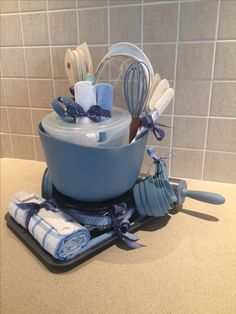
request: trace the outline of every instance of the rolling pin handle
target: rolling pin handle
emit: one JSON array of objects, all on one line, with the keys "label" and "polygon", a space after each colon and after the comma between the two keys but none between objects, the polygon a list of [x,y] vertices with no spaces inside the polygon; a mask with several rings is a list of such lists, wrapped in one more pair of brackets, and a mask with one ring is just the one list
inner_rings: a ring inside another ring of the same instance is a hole
[{"label": "rolling pin handle", "polygon": [[218,205],[223,204],[225,203],[225,199],[224,197],[220,195],[215,193],[199,191],[196,191],[184,189],[182,191],[182,195],[186,196],[184,197],[189,197],[196,200],[207,203]]}]

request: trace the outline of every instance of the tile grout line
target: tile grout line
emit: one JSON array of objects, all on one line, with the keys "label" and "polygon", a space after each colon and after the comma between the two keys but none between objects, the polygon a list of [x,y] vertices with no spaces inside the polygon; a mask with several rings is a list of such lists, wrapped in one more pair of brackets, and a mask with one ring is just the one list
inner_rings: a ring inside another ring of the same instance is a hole
[{"label": "tile grout line", "polygon": [[[31,126],[32,136],[34,133],[33,119],[32,115],[31,104],[31,100],[29,86],[28,75],[28,71],[26,59],[25,48],[24,50],[25,45],[23,29],[22,16],[23,15],[19,14],[20,18],[20,22],[22,37],[22,46],[23,50],[24,62],[26,77],[26,81],[28,96],[29,106],[30,112]],[[35,161],[36,159],[36,144],[34,138],[32,138],[33,140],[34,158]],[[20,0],[18,0],[19,10],[20,14],[21,12],[21,5]]]},{"label": "tile grout line", "polygon": [[31,109],[28,105],[28,107],[18,106],[19,107],[15,106],[1,106],[0,108],[4,108],[4,109],[8,108],[10,109],[19,110],[23,109],[25,110],[29,110],[36,111],[34,110],[42,111],[51,110],[53,109],[49,107],[47,108],[35,107],[31,107]]},{"label": "tile grout line", "polygon": [[46,6],[47,22],[48,33],[49,41],[49,51],[51,67],[52,80],[53,88],[53,93],[55,99],[56,96],[55,88],[54,75],[53,63],[52,52],[51,40],[50,25],[50,20],[49,20],[50,18],[48,8],[48,0],[46,0]]},{"label": "tile grout line", "polygon": [[[32,134],[31,136],[31,134],[17,133],[12,133],[13,136],[29,137],[41,138],[40,137],[40,136],[36,134]],[[4,132],[0,132],[0,134],[7,135],[9,135],[9,133]]]},{"label": "tile grout line", "polygon": [[[198,82],[209,82],[212,80],[210,79],[178,79],[178,81]],[[236,83],[236,80],[234,79],[213,79],[214,82],[221,83]],[[18,80],[25,80],[25,78],[23,77],[8,77],[4,76],[6,77],[2,77],[2,79],[7,80],[13,80],[11,79]],[[35,77],[29,77],[29,80],[51,80],[51,78],[47,77],[49,78],[39,77],[41,78]],[[63,77],[54,78],[57,80],[67,80],[67,78],[66,77],[62,78]],[[101,47],[100,45],[95,46],[89,45],[87,46],[92,47]],[[102,47],[107,47],[108,45],[109,44],[104,44]],[[174,82],[174,79],[167,79],[170,81]],[[67,46],[63,46],[63,48],[67,47]],[[68,46],[68,48],[72,47],[70,46]],[[55,46],[51,46],[52,48]],[[20,47],[21,49],[23,48],[21,47]],[[38,47],[33,47],[36,48]]]},{"label": "tile grout line", "polygon": [[[108,12],[107,13],[108,23],[107,27],[108,25],[108,32],[107,36],[109,37],[107,37],[108,43],[108,50],[110,49],[111,43],[111,33],[110,18],[110,0],[107,0],[107,8]],[[111,67],[109,63],[108,68],[108,72],[109,84],[111,81]]]},{"label": "tile grout line", "polygon": [[[204,151],[204,149],[202,148],[193,148],[183,147],[173,146],[172,148],[175,150],[180,150],[192,152],[198,152],[203,153]],[[230,151],[223,151],[217,150],[207,149],[207,152],[218,153],[225,154],[229,154],[236,155],[236,152]],[[169,149],[169,146],[164,146],[166,145],[161,146],[159,145],[147,144],[147,146],[152,147],[167,149]]]},{"label": "tile grout line", "polygon": [[[180,13],[180,1],[178,1],[178,10],[177,25],[176,40],[175,55],[175,59],[174,78],[174,85],[173,87],[175,91],[176,89],[176,82],[177,72],[178,54],[179,35]],[[171,125],[170,144],[170,151],[172,150],[173,142],[173,137],[174,129],[173,131],[174,125],[174,119],[175,101],[175,94],[174,94],[172,106],[171,119]],[[168,170],[170,176],[171,174],[172,161],[170,157],[169,164]]]},{"label": "tile grout line", "polygon": [[[133,3],[122,4],[118,5],[119,4],[114,5],[110,4],[110,2],[108,3],[109,7],[114,8],[130,7],[141,6],[141,3],[135,3],[131,4]],[[105,6],[93,7],[89,7],[81,8],[78,10],[83,11],[90,10],[103,9],[108,7],[104,5]]]},{"label": "tile grout line", "polygon": [[[6,105],[7,122],[8,122],[9,133],[8,133],[10,137],[11,154],[12,157],[14,157],[14,153],[12,140],[12,136],[10,122],[8,108],[7,104],[7,100],[5,90],[4,81],[2,78],[2,87],[3,91],[4,101]],[[1,76],[3,79],[2,67],[0,67]]]},{"label": "tile grout line", "polygon": [[[203,153],[203,149],[195,148],[177,147],[174,146],[173,149],[178,150],[180,150],[192,152],[199,152]],[[11,135],[16,136],[26,137],[30,137],[39,138],[39,135],[35,134],[30,135],[32,134],[16,133],[11,133]],[[236,155],[236,152],[228,151],[222,151],[209,149],[209,150],[206,151],[209,152],[223,154],[227,154]],[[169,149],[169,146],[161,146],[149,144],[146,145],[149,147],[153,147],[162,149]],[[10,133],[2,132],[0,132],[0,134],[5,135],[10,135]]]},{"label": "tile grout line", "polygon": [[213,81],[215,69],[215,65],[216,49],[218,33],[219,23],[220,10],[221,4],[221,0],[218,0],[217,17],[216,21],[215,38],[213,50],[212,63],[211,79],[210,84],[210,89],[208,106],[207,115],[206,126],[205,133],[204,146],[203,157],[201,173],[201,180],[203,180],[204,176],[205,167],[206,153],[207,139],[208,135],[209,121],[211,105],[212,95],[213,85]]},{"label": "tile grout line", "polygon": [[77,45],[81,44],[80,43],[79,28],[79,15],[78,4],[76,0],[76,9],[75,7],[76,11],[76,22],[77,36]]},{"label": "tile grout line", "polygon": [[[20,106],[10,106],[2,105],[4,106],[0,106],[0,108],[8,109],[6,108],[13,109],[26,109],[34,111],[35,110],[43,111],[48,110],[52,110],[51,107],[31,107],[31,109],[28,105],[28,107]],[[179,118],[200,119],[207,119],[207,117],[206,116],[190,115],[185,115],[175,114],[175,117]],[[229,120],[236,120],[236,116],[209,116],[210,119],[214,119],[218,120],[222,119]],[[166,117],[171,118],[172,116],[172,114],[164,114],[166,113],[162,114],[162,117]]]},{"label": "tile grout line", "polygon": [[[28,105],[28,107],[20,106],[8,106],[4,105],[6,106],[0,106],[0,108],[7,109],[7,108],[12,109],[20,109],[33,110],[31,111],[37,110],[41,111],[52,110],[52,108],[51,107],[45,108],[47,107],[31,107],[31,109]],[[185,115],[175,114],[175,118],[179,118],[194,119],[206,119],[209,118],[205,116],[189,115]],[[210,120],[211,119],[221,120],[219,119],[227,120],[231,120],[235,121],[236,120],[236,116],[232,117],[222,116],[209,116]],[[163,112],[162,117],[171,118],[173,114],[169,113],[164,113]]]},{"label": "tile grout line", "polygon": [[107,0],[107,7],[108,13],[107,11],[108,17],[108,49],[109,49],[111,44],[110,29],[110,0]]},{"label": "tile grout line", "polygon": [[143,50],[143,34],[144,20],[144,0],[142,0],[141,13],[141,50]]},{"label": "tile grout line", "polygon": [[[211,44],[215,42],[215,40],[213,39],[211,40],[204,40],[184,41],[179,41],[179,44],[185,45],[194,44]],[[174,41],[160,41],[158,42],[143,42],[143,45],[173,45],[177,43]],[[26,44],[25,49],[30,48],[46,48],[49,46],[47,45],[27,45]],[[236,41],[236,39],[227,39],[223,40],[217,39],[217,42],[222,43],[235,43]],[[13,49],[20,48],[23,46],[19,45],[17,46],[4,46],[0,48],[2,49]],[[72,45],[67,44],[65,45],[61,44],[55,45],[51,45],[51,47],[72,47],[70,46],[75,44],[73,43],[70,44]],[[89,46],[94,47],[101,46],[105,46],[108,44],[104,44],[103,43],[99,44],[89,44]],[[133,43],[137,45],[141,43],[138,42],[137,43]],[[109,7],[105,7],[106,10]],[[50,13],[49,10],[48,13]]]},{"label": "tile grout line", "polygon": [[[195,148],[179,147],[175,147],[174,145],[173,149],[175,150],[179,150],[193,152],[198,152],[203,153],[204,150],[199,148]],[[207,152],[223,154],[227,154],[234,155],[236,156],[236,152],[230,151],[224,151],[208,149]],[[27,137],[32,137],[39,138],[39,135],[35,134],[13,133],[12,132],[11,135],[16,136]],[[151,144],[147,144],[148,147],[152,147],[160,149],[169,149],[169,146],[160,146]],[[1,135],[9,135],[11,134],[10,133],[4,132],[0,132]]]},{"label": "tile grout line", "polygon": [[[18,15],[26,15],[42,13],[46,13],[47,9],[47,8],[44,10],[27,11],[23,11],[8,13],[1,13],[0,16]],[[47,10],[54,13],[61,12],[71,12],[75,10],[75,8],[66,8],[62,9],[49,9]]]}]

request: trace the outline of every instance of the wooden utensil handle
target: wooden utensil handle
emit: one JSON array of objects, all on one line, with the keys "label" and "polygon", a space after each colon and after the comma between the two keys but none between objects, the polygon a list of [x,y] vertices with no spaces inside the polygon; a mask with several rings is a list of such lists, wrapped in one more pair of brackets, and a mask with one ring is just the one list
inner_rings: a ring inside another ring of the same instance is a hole
[{"label": "wooden utensil handle", "polygon": [[138,117],[133,117],[132,120],[130,127],[130,133],[129,142],[131,142],[135,137],[138,129],[141,125],[141,119]]}]

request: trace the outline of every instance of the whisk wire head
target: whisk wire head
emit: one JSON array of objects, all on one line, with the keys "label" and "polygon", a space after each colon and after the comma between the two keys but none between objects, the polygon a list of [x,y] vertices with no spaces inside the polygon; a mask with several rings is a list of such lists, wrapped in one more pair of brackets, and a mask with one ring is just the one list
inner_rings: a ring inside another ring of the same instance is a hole
[{"label": "whisk wire head", "polygon": [[140,61],[136,61],[130,65],[127,70],[124,77],[124,94],[127,105],[129,111],[133,117],[139,117],[143,110],[148,93],[150,82],[150,72],[147,66],[144,62]]}]

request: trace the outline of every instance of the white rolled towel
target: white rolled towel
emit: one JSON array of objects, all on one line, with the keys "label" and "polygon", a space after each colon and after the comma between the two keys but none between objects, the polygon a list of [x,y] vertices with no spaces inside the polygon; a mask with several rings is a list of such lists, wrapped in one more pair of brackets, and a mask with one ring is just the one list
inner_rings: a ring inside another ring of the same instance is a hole
[{"label": "white rolled towel", "polygon": [[[91,81],[78,81],[74,86],[75,98],[75,102],[81,105],[85,111],[88,111],[91,106],[96,105],[96,91],[93,86]],[[93,123],[89,118],[85,117],[81,118],[83,119],[79,119],[78,123],[83,124],[88,124]]]}]

